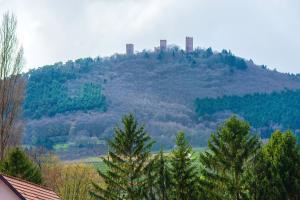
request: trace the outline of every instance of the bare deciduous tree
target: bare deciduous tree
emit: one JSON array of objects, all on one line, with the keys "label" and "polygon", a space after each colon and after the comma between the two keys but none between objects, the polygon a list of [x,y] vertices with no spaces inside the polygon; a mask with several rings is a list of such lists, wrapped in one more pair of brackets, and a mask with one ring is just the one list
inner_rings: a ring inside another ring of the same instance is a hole
[{"label": "bare deciduous tree", "polygon": [[7,149],[11,144],[15,143],[14,140],[17,136],[16,133],[18,133],[19,125],[19,116],[21,105],[23,98],[24,85],[25,83],[21,76],[21,72],[23,65],[23,48],[19,46],[18,41],[16,34],[16,29],[17,23],[16,19],[14,15],[8,12],[4,14],[2,24],[0,28],[0,160],[3,160]]}]

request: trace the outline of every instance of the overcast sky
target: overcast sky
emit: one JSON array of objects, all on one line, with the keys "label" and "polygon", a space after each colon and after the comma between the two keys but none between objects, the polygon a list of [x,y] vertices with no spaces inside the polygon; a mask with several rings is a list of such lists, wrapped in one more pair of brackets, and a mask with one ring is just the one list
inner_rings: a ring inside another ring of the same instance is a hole
[{"label": "overcast sky", "polygon": [[253,59],[256,64],[265,64],[271,68],[277,68],[278,71],[300,73],[300,0],[294,0],[0,0],[0,15],[7,10],[14,12],[18,20],[18,36],[25,49],[26,69],[33,68],[61,61],[65,61],[83,57],[107,56],[116,53],[123,53],[125,49],[125,44],[129,42],[135,44],[135,50],[151,49],[158,44],[160,39],[167,39],[169,44],[176,44],[184,48],[185,36],[194,36],[194,46],[211,47],[215,50],[229,49],[237,55],[249,59]]}]

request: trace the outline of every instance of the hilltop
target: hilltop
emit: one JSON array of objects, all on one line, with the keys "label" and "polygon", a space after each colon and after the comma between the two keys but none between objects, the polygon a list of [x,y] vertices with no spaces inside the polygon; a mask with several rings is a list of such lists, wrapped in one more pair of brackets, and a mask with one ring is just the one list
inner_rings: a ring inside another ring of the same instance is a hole
[{"label": "hilltop", "polygon": [[[120,122],[122,115],[130,112],[135,114],[140,121],[146,124],[146,129],[157,142],[155,146],[156,149],[163,145],[165,149],[172,148],[177,130],[185,131],[193,146],[198,147],[205,146],[210,133],[225,119],[233,113],[243,116],[243,112],[237,112],[229,107],[216,108],[212,111],[200,112],[198,104],[200,99],[207,99],[212,102],[225,96],[243,97],[247,95],[263,94],[270,95],[274,92],[280,94],[285,91],[289,90],[297,92],[300,87],[300,76],[291,74],[285,74],[254,64],[252,60],[245,60],[234,55],[229,51],[213,52],[211,48],[205,49],[197,49],[190,54],[175,47],[162,52],[152,52],[144,51],[130,56],[117,54],[107,58],[87,58],[46,66],[30,71],[25,75],[28,80],[23,116],[26,121],[24,140],[26,145],[44,146],[57,152],[65,159],[71,159],[106,152],[105,140],[113,135],[113,127]],[[261,127],[253,127],[258,130],[273,129],[268,124]],[[285,127],[279,123],[277,127]]]}]

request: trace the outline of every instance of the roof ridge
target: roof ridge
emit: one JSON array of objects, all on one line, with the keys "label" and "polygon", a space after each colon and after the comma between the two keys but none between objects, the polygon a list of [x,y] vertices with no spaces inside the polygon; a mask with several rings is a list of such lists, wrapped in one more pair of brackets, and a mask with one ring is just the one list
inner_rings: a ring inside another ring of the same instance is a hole
[{"label": "roof ridge", "polygon": [[[57,194],[55,192],[47,190],[43,190],[43,188],[35,189],[37,188],[31,187],[29,186],[31,185],[20,185],[14,182],[15,183],[10,182],[10,180],[7,182],[9,182],[21,193],[23,192],[27,193],[29,191],[33,193],[34,193],[38,192],[39,194],[39,195],[43,196],[48,195],[53,196],[57,196]],[[22,186],[27,187],[26,190]]]},{"label": "roof ridge", "polygon": [[56,194],[53,190],[45,186],[36,184],[37,183],[33,183],[26,180],[24,180],[20,178],[15,177],[8,175],[5,174],[1,172],[0,175],[2,175],[2,176],[17,180],[17,181],[24,182],[31,185],[45,189],[53,192]]}]

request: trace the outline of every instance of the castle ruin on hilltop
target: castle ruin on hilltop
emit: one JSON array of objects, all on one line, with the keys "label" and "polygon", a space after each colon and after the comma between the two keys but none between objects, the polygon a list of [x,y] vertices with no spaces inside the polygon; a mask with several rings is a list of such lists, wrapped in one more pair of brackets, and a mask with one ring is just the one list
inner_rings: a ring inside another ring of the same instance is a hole
[{"label": "castle ruin on hilltop", "polygon": [[193,37],[186,37],[186,52],[189,53],[193,52]]},{"label": "castle ruin on hilltop", "polygon": [[134,45],[132,44],[126,44],[126,54],[129,55],[133,55],[134,53]]},{"label": "castle ruin on hilltop", "polygon": [[167,49],[167,40],[160,40],[160,51],[166,51]]},{"label": "castle ruin on hilltop", "polygon": [[[190,53],[193,52],[194,48],[193,50],[193,37],[186,37],[185,44],[185,49],[186,53]],[[154,47],[154,52],[160,52],[167,51],[167,40],[163,39],[161,40],[160,41],[160,46],[158,47]],[[134,44],[126,44],[126,55],[133,55],[134,53]]]}]

